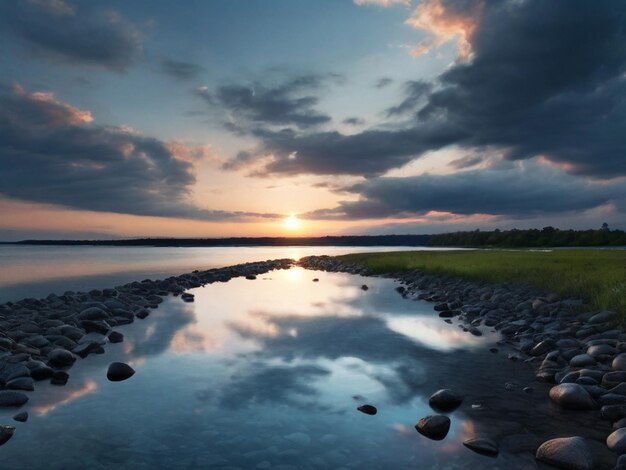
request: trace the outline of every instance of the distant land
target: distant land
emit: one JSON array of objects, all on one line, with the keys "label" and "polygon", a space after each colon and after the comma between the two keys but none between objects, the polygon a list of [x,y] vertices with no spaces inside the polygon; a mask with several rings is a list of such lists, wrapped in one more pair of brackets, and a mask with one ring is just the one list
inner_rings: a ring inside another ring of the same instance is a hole
[{"label": "distant land", "polygon": [[151,238],[104,240],[25,240],[17,242],[0,242],[4,244],[21,245],[101,246],[142,246],[165,247],[213,247],[236,246],[401,246],[464,247],[496,247],[500,248],[565,247],[616,246],[626,246],[626,232],[619,230],[610,230],[606,224],[602,228],[594,230],[562,230],[547,226],[542,229],[482,231],[478,230],[426,235],[360,235],[309,237],[239,237],[217,238]]}]

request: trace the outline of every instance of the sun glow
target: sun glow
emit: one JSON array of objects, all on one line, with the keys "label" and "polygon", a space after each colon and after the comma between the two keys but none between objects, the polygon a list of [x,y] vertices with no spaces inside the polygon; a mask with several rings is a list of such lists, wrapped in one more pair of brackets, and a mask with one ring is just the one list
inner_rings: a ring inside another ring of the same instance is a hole
[{"label": "sun glow", "polygon": [[284,219],[283,224],[284,227],[289,230],[294,231],[299,229],[301,225],[300,221],[296,216],[292,214]]}]

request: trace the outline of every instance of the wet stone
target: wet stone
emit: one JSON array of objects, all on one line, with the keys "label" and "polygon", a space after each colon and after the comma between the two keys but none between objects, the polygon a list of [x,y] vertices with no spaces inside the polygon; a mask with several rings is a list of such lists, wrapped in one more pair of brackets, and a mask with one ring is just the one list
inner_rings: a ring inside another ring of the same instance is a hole
[{"label": "wet stone", "polygon": [[609,449],[619,454],[623,454],[626,453],[626,428],[622,428],[615,431],[609,435],[606,442]]},{"label": "wet stone", "polygon": [[372,415],[376,415],[377,413],[377,408],[372,405],[366,404],[360,405],[362,406],[357,407],[357,410],[365,414]]},{"label": "wet stone", "polygon": [[109,365],[107,372],[107,379],[114,382],[123,381],[131,377],[135,374],[135,370],[127,364],[119,362],[114,362]]},{"label": "wet stone", "polygon": [[448,433],[451,424],[450,420],[447,416],[439,415],[434,415],[432,416],[426,416],[418,421],[415,426],[416,430],[422,435],[433,440],[443,440]]},{"label": "wet stone", "polygon": [[463,397],[459,394],[449,389],[441,389],[433,394],[429,399],[429,404],[434,410],[439,411],[447,412],[452,411],[457,408],[461,405],[463,401]]},{"label": "wet stone", "polygon": [[558,468],[569,470],[591,470],[593,467],[593,454],[585,438],[577,436],[575,437],[559,438],[550,440],[543,443],[538,449],[536,453],[537,460],[554,466]]},{"label": "wet stone", "polygon": [[27,421],[29,417],[28,412],[24,411],[19,413],[18,413],[15,415],[13,417],[14,420],[20,422],[25,422]]},{"label": "wet stone", "polygon": [[63,371],[55,371],[52,376],[51,378],[51,382],[50,382],[52,385],[63,386],[67,384],[69,378],[69,374],[67,372]]},{"label": "wet stone", "polygon": [[15,431],[15,427],[7,425],[0,425],[0,446],[4,444],[11,439]]},{"label": "wet stone", "polygon": [[598,407],[587,391],[582,385],[571,383],[565,383],[552,387],[549,393],[550,398],[561,407],[569,409],[582,410],[592,409]]},{"label": "wet stone", "polygon": [[482,455],[490,456],[494,457],[498,455],[499,451],[498,445],[494,440],[487,438],[476,438],[474,439],[470,439],[463,442],[464,446],[473,451]]},{"label": "wet stone", "polygon": [[0,407],[18,407],[24,404],[28,401],[28,397],[23,393],[17,391],[9,390],[2,390],[0,393]]}]

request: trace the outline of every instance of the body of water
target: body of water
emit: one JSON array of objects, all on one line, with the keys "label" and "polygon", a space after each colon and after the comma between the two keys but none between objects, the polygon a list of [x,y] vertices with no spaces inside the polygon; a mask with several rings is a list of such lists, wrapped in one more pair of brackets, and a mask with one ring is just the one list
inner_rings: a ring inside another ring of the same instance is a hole
[{"label": "body of water", "polygon": [[[0,409],[0,423],[16,425],[15,436],[0,449],[1,469],[166,469],[183,468],[254,469],[525,469],[539,468],[533,455],[540,442],[553,437],[577,434],[589,437],[603,469],[614,461],[603,442],[609,426],[578,412],[567,413],[554,408],[546,396],[548,385],[534,383],[530,365],[507,360],[505,349],[496,354],[489,352],[499,337],[487,327],[480,338],[462,331],[458,325],[443,323],[429,302],[406,300],[396,293],[394,280],[293,269],[265,273],[253,281],[240,278],[191,290],[197,300],[189,304],[169,296],[148,318],[117,329],[126,335],[123,343],[106,345],[106,353],[79,360],[70,371],[69,384],[60,388],[40,381],[25,408],[32,416],[26,424],[10,420],[16,410]],[[466,396],[462,406],[449,415],[453,423],[446,439],[434,442],[418,434],[413,426],[418,419],[435,412],[428,407],[428,396],[440,388],[452,388]],[[462,441],[477,436],[490,436],[500,444],[501,452],[497,459],[478,455],[463,447]],[[115,383],[106,380],[106,368],[111,361],[128,362],[137,372],[127,381]],[[362,402],[378,406],[378,414],[372,417],[355,410]],[[532,394],[521,391],[527,384],[536,388]]]},{"label": "body of water", "polygon": [[227,266],[240,263],[282,258],[298,259],[310,255],[336,255],[359,252],[412,250],[441,250],[441,248],[413,247],[318,247],[314,246],[300,247],[152,247],[112,247],[66,246],[0,245],[0,302],[31,297],[40,298],[52,293],[61,294],[68,290],[85,291],[118,285],[147,278],[157,279],[193,271]]}]

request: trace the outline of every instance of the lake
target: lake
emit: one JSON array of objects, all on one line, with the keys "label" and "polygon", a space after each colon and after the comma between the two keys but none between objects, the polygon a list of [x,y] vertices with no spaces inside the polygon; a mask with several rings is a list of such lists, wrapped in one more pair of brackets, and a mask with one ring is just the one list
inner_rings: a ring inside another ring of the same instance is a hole
[{"label": "lake", "polygon": [[195,248],[129,247],[54,246],[0,245],[0,302],[30,297],[41,298],[53,292],[59,294],[68,290],[85,291],[113,286],[147,278],[157,279],[193,271],[227,266],[240,263],[283,258],[298,258],[311,255],[337,255],[358,252],[413,250],[441,250],[441,248],[415,247],[317,247],[313,246],[299,247],[201,247]]}]

